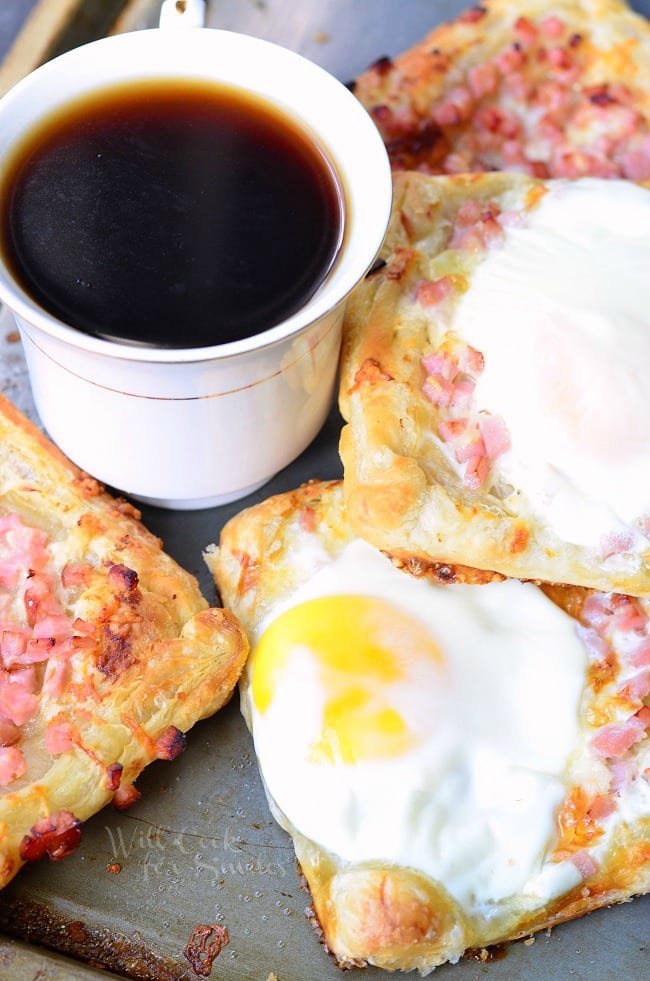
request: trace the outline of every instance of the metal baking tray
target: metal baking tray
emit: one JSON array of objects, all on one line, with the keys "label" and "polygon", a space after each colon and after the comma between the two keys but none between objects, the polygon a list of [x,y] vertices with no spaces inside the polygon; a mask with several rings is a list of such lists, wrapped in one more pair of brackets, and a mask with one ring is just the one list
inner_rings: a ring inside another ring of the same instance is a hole
[{"label": "metal baking tray", "polygon": [[[310,902],[298,879],[290,839],[272,822],[257,773],[251,740],[239,714],[237,695],[221,713],[191,730],[187,751],[174,762],[152,764],[137,783],[143,797],[124,815],[107,808],[86,823],[79,851],[60,863],[44,863],[23,870],[0,897],[0,978],[21,980],[31,978],[70,979],[115,976],[175,981],[197,978],[183,952],[196,925],[220,922],[227,927],[231,940],[214,963],[211,978],[265,980],[273,973],[279,981],[340,981],[341,974],[320,945],[303,912]],[[394,55],[414,42],[437,22],[454,16],[465,4],[422,0],[306,0],[300,4],[279,0],[216,0],[208,5],[208,25],[259,35],[299,51],[346,81],[382,54]],[[438,970],[436,977],[459,981],[497,981],[567,979],[594,981],[646,978],[650,940],[650,896],[563,925],[528,942],[519,942]],[[175,512],[143,508],[143,520],[179,562],[197,575],[207,599],[214,600],[214,588],[201,556],[204,546],[217,540],[222,524],[239,509],[312,478],[333,478],[342,475],[337,446],[341,420],[334,407],[320,435],[298,460],[250,498],[222,508],[195,512]],[[0,313],[0,380],[4,392],[36,422],[21,346],[7,311]],[[153,26],[159,4],[135,0],[119,29]],[[360,976],[369,981],[389,977],[372,967]],[[650,2],[635,5],[650,14]]]}]

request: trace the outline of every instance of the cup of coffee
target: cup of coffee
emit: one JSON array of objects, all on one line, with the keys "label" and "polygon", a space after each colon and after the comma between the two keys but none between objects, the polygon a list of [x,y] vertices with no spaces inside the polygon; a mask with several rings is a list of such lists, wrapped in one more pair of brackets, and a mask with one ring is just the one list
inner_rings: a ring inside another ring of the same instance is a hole
[{"label": "cup of coffee", "polygon": [[328,73],[291,51],[253,37],[200,27],[176,31],[156,29],[115,36],[77,48],[34,71],[0,101],[0,298],[11,308],[21,331],[36,407],[48,434],[73,461],[103,482],[137,499],[163,507],[190,508],[214,506],[249,494],[294,459],[318,433],[332,402],[345,299],[371,265],[383,239],[391,204],[390,167],[376,127],[352,94]]}]

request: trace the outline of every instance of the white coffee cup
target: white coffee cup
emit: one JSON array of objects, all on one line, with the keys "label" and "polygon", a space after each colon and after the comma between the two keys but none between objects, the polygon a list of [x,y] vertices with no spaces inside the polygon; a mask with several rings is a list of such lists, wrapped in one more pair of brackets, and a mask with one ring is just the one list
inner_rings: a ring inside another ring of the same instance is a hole
[{"label": "white coffee cup", "polygon": [[78,95],[120,82],[172,76],[228,83],[263,97],[305,124],[329,155],[345,188],[346,208],[343,242],[336,262],[322,285],[301,309],[279,324],[244,340],[202,348],[165,349],[104,340],[82,332],[51,315],[23,289],[0,254],[0,298],[12,309],[22,336],[36,408],[48,434],[75,463],[105,483],[141,501],[169,508],[209,507],[237,499],[256,489],[299,455],[321,428],[332,402],[345,301],[372,263],[382,242],[390,212],[391,180],[387,155],[374,124],[353,95],[327,72],[285,48],[245,35],[202,28],[186,28],[179,31],[155,29],[106,38],[68,52],[34,71],[0,101],[0,145],[6,160],[12,147],[44,116]]}]

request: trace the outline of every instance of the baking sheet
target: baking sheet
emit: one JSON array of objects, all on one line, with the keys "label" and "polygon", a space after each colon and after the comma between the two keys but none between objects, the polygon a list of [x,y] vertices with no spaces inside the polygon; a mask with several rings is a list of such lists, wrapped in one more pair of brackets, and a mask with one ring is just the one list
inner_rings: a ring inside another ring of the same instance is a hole
[{"label": "baking sheet", "polygon": [[[251,740],[240,717],[236,697],[224,711],[192,730],[187,751],[173,763],[155,763],[137,782],[143,798],[124,815],[107,808],[86,824],[80,849],[63,862],[26,869],[0,895],[0,931],[104,967],[103,971],[39,953],[13,941],[0,942],[0,978],[92,978],[116,975],[176,981],[197,978],[182,953],[195,925],[221,922],[228,927],[230,942],[214,963],[212,978],[265,980],[272,971],[279,981],[340,981],[341,975],[321,948],[303,912],[310,898],[299,886],[290,839],[271,820],[256,770]],[[466,4],[428,0],[248,0],[216,0],[208,5],[208,25],[259,35],[296,49],[347,81],[380,55],[394,54],[415,41],[436,22],[456,14]],[[533,943],[510,944],[486,962],[472,959],[437,970],[435,977],[459,981],[574,978],[578,981],[604,981],[621,978],[637,981],[646,976],[650,943],[650,896],[622,906],[599,912],[536,937]],[[334,408],[319,436],[303,456],[252,497],[223,508],[194,512],[170,512],[144,507],[143,520],[176,559],[198,576],[205,595],[212,601],[215,592],[200,552],[217,537],[224,522],[241,508],[313,477],[327,479],[342,475],[336,447],[341,420]],[[29,416],[35,419],[21,347],[6,311],[0,314],[1,389]],[[151,26],[157,17],[156,4],[138,0],[123,28]],[[369,968],[359,978],[379,981],[389,975]],[[635,5],[648,14],[650,2]]]}]

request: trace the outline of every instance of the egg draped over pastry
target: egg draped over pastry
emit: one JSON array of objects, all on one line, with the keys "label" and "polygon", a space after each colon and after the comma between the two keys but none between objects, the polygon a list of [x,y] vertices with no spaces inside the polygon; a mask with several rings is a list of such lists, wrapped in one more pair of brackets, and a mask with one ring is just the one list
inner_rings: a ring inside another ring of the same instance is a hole
[{"label": "egg draped over pastry", "polygon": [[257,754],[267,789],[278,809],[302,835],[349,862],[380,861],[415,869],[440,882],[462,906],[479,914],[518,892],[538,905],[581,881],[572,862],[549,862],[549,843],[553,838],[555,813],[567,792],[563,777],[569,756],[579,741],[579,708],[585,680],[586,653],[576,633],[575,622],[532,585],[513,582],[473,585],[438,586],[403,575],[376,549],[357,539],[321,568],[259,625],[251,666],[248,699]]},{"label": "egg draped over pastry", "polygon": [[340,406],[347,423],[340,436],[347,514],[355,533],[401,559],[459,564],[517,578],[569,584],[638,596],[650,595],[650,432],[647,408],[647,378],[650,365],[650,235],[650,187],[606,179],[539,180],[507,172],[439,178],[405,172],[395,175],[393,215],[382,253],[384,264],[356,290],[347,309],[341,369]]},{"label": "egg draped over pastry", "polygon": [[502,418],[508,428],[510,447],[498,457],[497,467],[501,477],[526,495],[538,520],[544,520],[562,540],[614,552],[613,536],[624,536],[642,552],[649,544],[637,525],[650,515],[650,416],[647,411],[647,371],[650,364],[650,192],[631,183],[586,179],[552,184],[534,209],[519,223],[506,228],[503,242],[489,251],[473,272],[471,288],[458,300],[453,327],[466,342],[483,353],[484,365],[474,392],[477,408]]}]

